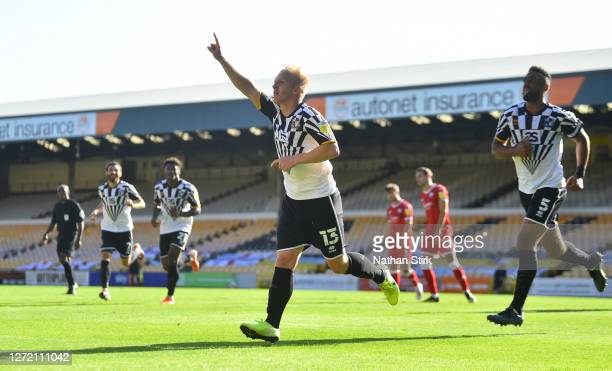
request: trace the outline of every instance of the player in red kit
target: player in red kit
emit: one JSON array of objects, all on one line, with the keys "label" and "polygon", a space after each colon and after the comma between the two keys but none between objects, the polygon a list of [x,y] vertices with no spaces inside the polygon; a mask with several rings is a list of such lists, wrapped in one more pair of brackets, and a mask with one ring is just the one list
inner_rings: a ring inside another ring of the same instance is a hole
[{"label": "player in red kit", "polygon": [[[387,220],[390,225],[390,236],[401,235],[412,235],[413,215],[413,208],[410,202],[401,198],[399,186],[393,183],[389,183],[385,187],[387,198],[390,203],[387,209]],[[410,278],[415,289],[417,301],[421,299],[423,292],[423,285],[419,281],[416,271],[412,269],[411,264],[405,264],[404,267],[407,267],[406,273]],[[395,248],[389,250],[389,256],[400,259],[403,258],[411,259],[412,253],[411,249],[413,245],[409,244],[403,248]],[[401,264],[393,264],[388,266],[396,282],[400,286],[401,272]]]},{"label": "player in red kit", "polygon": [[[451,242],[453,237],[453,231],[451,223],[449,209],[449,196],[448,191],[444,185],[433,182],[433,172],[428,167],[420,167],[416,169],[415,177],[416,182],[422,191],[420,196],[421,202],[425,210],[426,216],[425,230],[423,242],[421,248],[422,253],[436,258],[443,256],[453,270],[454,275],[464,291],[466,297],[470,303],[476,302],[475,296],[471,293],[466,275],[462,267],[457,258],[455,249]],[[435,273],[430,263],[423,271],[425,277],[428,282],[431,295],[426,301],[433,302],[439,302],[439,293]]]}]

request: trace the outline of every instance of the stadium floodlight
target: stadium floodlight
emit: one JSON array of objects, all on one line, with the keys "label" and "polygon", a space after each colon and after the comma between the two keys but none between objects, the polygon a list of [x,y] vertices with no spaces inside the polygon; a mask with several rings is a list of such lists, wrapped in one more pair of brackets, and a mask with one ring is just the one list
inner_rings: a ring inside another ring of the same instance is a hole
[{"label": "stadium floodlight", "polygon": [[356,129],[360,129],[362,128],[362,124],[360,120],[350,120],[348,123]]},{"label": "stadium floodlight", "polygon": [[606,106],[608,110],[608,111],[612,111],[612,102],[608,102]]},{"label": "stadium floodlight", "polygon": [[205,140],[211,140],[213,137],[210,133],[209,131],[196,131],[196,135],[202,139]]},{"label": "stadium floodlight", "polygon": [[462,113],[462,117],[468,120],[476,120],[480,118],[480,115],[476,113],[472,112]]},{"label": "stadium floodlight", "polygon": [[48,150],[52,152],[57,152],[61,151],[61,148],[54,143],[46,141],[47,140],[37,140],[36,142],[43,147]]},{"label": "stadium floodlight", "polygon": [[431,121],[428,117],[424,116],[413,116],[410,118],[415,124],[420,125],[427,125],[431,123]]},{"label": "stadium floodlight", "polygon": [[193,138],[188,132],[184,132],[179,130],[177,130],[173,132],[177,137],[184,141],[192,141],[193,139]]},{"label": "stadium floodlight", "polygon": [[331,123],[330,121],[330,126],[333,131],[341,131],[343,130],[343,126],[338,122],[336,121],[332,121]]},{"label": "stadium floodlight", "polygon": [[117,145],[122,143],[122,140],[119,138],[111,134],[107,134],[105,137],[106,140],[110,143],[115,144]]},{"label": "stadium floodlight", "polygon": [[126,136],[132,144],[136,144],[137,145],[142,144],[146,141],[144,139],[139,136],[135,135],[126,135]]},{"label": "stadium floodlight", "polygon": [[381,127],[383,128],[385,127],[389,127],[392,125],[391,121],[385,118],[380,118],[375,120],[374,119],[374,124],[375,123]]},{"label": "stadium floodlight", "polygon": [[70,146],[70,141],[68,139],[61,137],[56,139],[56,142],[65,148],[69,148]]},{"label": "stadium floodlight", "polygon": [[255,136],[260,136],[264,134],[264,130],[261,129],[256,127],[250,127],[249,132]]},{"label": "stadium floodlight", "polygon": [[233,137],[238,137],[242,134],[241,133],[239,129],[232,128],[228,128],[226,131],[228,135],[232,136]]},{"label": "stadium floodlight", "polygon": [[499,119],[501,116],[501,111],[495,110],[489,112],[489,115],[496,119]]},{"label": "stadium floodlight", "polygon": [[54,152],[59,152],[61,150],[59,146],[55,145],[54,143],[48,142],[48,146],[47,148]]},{"label": "stadium floodlight", "polygon": [[580,104],[578,105],[574,105],[574,107],[573,107],[578,113],[583,114],[591,114],[595,112],[595,110],[592,106],[585,104]]},{"label": "stadium floodlight", "polygon": [[158,144],[166,142],[164,141],[166,140],[162,137],[157,135],[150,134],[146,136],[147,139],[153,143]]},{"label": "stadium floodlight", "polygon": [[98,139],[94,137],[90,136],[85,136],[83,139],[90,144],[94,146],[99,146],[101,145],[101,141]]},{"label": "stadium floodlight", "polygon": [[443,123],[452,123],[454,120],[453,116],[449,114],[440,114],[436,116],[437,119]]}]

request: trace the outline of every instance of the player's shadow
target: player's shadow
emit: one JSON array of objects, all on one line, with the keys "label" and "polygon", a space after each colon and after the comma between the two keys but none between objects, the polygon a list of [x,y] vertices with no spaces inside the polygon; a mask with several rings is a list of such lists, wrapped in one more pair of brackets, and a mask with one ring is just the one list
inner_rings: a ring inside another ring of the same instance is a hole
[{"label": "player's shadow", "polygon": [[[30,303],[26,304],[20,303],[0,303],[0,307],[20,307],[24,308],[31,307],[47,307],[64,306],[68,306],[72,307],[77,306],[98,306],[102,305],[98,302],[94,303],[85,303],[63,302],[49,302],[45,303]],[[129,305],[135,305],[138,303],[121,303],[117,305],[121,305],[124,306]],[[113,304],[114,307],[117,304]]]},{"label": "player's shadow", "polygon": [[[600,308],[583,308],[581,309],[541,309],[525,310],[526,313],[552,313],[591,312],[612,312],[612,309]],[[493,314],[495,311],[467,311],[463,312],[451,311],[431,311],[417,312],[409,311],[405,313],[408,315],[431,315],[432,313],[439,314],[453,314],[455,315],[459,313],[464,314]]]},{"label": "player's shadow", "polygon": [[325,339],[301,340],[294,340],[282,341],[273,345],[259,341],[252,341],[230,342],[226,341],[214,342],[193,342],[156,344],[135,346],[103,347],[80,349],[72,351],[73,355],[86,354],[96,354],[142,352],[168,351],[185,350],[220,349],[229,348],[248,348],[266,346],[314,346],[344,344],[351,344],[375,342],[400,341],[420,341],[477,338],[490,338],[511,336],[540,335],[545,333],[514,333],[510,334],[494,334],[472,335],[447,335],[416,337],[399,337],[365,338]]},{"label": "player's shadow", "polygon": [[582,309],[533,309],[527,310],[524,312],[529,313],[561,313],[582,312],[612,312],[612,309],[595,308],[589,309],[590,308],[586,308]]}]

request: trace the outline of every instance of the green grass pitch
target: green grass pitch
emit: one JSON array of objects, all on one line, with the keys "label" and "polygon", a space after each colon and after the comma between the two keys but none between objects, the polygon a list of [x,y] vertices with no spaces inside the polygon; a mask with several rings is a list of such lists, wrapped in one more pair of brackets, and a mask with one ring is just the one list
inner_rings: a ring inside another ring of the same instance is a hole
[{"label": "green grass pitch", "polygon": [[[238,328],[241,321],[264,318],[268,290],[177,288],[174,307],[159,304],[166,290],[160,288],[111,288],[113,302],[105,303],[97,297],[99,289],[95,287],[81,287],[76,297],[66,296],[62,287],[0,286],[0,350],[73,350],[73,367],[89,369],[211,369],[422,369],[612,369],[612,299],[593,298],[529,297],[526,306],[526,320],[522,327],[498,327],[485,321],[486,314],[504,309],[510,300],[509,296],[480,295],[478,304],[469,304],[461,294],[443,294],[440,304],[415,302],[412,292],[403,293],[397,306],[389,306],[380,292],[295,291],[283,318],[280,343],[272,345],[245,338]],[[61,369],[65,366],[44,366]]]}]

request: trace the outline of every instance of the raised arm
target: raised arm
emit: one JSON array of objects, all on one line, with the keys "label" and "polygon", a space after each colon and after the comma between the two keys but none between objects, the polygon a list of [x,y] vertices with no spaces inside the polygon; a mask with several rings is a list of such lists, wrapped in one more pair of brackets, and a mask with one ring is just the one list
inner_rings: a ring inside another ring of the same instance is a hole
[{"label": "raised arm", "polygon": [[233,66],[224,58],[221,52],[221,47],[216,34],[214,34],[215,42],[210,44],[207,48],[212,55],[221,65],[234,86],[241,92],[259,109],[260,107],[260,92],[249,79],[248,79],[235,70]]}]

